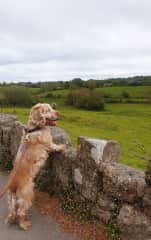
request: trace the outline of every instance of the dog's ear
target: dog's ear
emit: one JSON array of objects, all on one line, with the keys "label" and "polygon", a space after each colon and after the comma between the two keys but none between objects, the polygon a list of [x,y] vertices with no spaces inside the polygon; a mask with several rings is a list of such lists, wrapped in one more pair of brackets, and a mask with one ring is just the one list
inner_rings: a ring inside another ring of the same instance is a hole
[{"label": "dog's ear", "polygon": [[28,128],[31,129],[38,127],[41,127],[45,125],[46,124],[46,120],[43,112],[43,105],[40,103],[36,104],[36,105],[32,107],[29,118],[28,124]]},{"label": "dog's ear", "polygon": [[38,103],[32,107],[31,112],[34,111],[34,110],[42,107],[42,104],[40,103]]}]

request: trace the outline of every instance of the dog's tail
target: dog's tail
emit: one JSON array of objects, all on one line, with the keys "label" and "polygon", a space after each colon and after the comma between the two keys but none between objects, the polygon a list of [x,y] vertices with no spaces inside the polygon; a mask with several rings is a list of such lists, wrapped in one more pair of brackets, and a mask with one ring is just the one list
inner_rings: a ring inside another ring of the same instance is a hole
[{"label": "dog's tail", "polygon": [[12,172],[11,170],[10,176],[8,181],[4,187],[0,192],[0,199],[2,198],[11,186],[20,168],[22,161],[23,158],[27,147],[27,143],[25,141],[23,145],[22,143],[21,146],[19,148],[15,161],[15,167],[14,165]]},{"label": "dog's tail", "polygon": [[17,168],[15,171],[15,168],[12,172],[11,176],[6,184],[2,190],[1,189],[0,195],[0,199],[3,197],[10,187],[13,181],[15,176],[16,176],[17,172]]}]

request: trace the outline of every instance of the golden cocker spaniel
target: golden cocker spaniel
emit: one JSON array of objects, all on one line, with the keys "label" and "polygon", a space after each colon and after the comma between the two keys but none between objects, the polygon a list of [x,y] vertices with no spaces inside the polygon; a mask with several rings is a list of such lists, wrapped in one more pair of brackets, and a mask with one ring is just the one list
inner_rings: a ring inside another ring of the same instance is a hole
[{"label": "golden cocker spaniel", "polygon": [[49,104],[43,103],[39,103],[32,107],[29,118],[27,131],[22,138],[12,170],[9,176],[8,182],[0,194],[0,198],[4,195],[7,190],[8,192],[8,216],[6,220],[7,223],[14,223],[17,219],[19,225],[21,229],[26,230],[31,226],[31,222],[26,220],[26,214],[29,209],[32,205],[34,194],[34,178],[46,161],[50,152],[59,151],[65,151],[65,145],[57,145],[53,143],[51,134],[49,126],[55,126],[57,121],[60,117],[60,113],[52,108]]}]

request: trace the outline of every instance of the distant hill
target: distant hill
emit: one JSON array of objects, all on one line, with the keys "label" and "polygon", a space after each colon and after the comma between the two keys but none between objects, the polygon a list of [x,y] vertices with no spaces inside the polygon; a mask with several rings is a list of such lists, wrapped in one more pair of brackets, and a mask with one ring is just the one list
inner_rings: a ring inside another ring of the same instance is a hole
[{"label": "distant hill", "polygon": [[103,87],[122,86],[151,86],[151,76],[133,76],[135,77],[119,78],[112,78],[104,80],[105,79],[93,79],[83,80],[80,78],[75,78],[69,81],[55,81],[37,82],[33,82],[35,83],[28,81],[28,82],[8,83],[4,82],[0,84],[0,86],[12,86],[17,85],[41,89],[43,91],[53,90],[70,89],[78,88],[82,87],[91,88],[98,87],[96,88]]}]

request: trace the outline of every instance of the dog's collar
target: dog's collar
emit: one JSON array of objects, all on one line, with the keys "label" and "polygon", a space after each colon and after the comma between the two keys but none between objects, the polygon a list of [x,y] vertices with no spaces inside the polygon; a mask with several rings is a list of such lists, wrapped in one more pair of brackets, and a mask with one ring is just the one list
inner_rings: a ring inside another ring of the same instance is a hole
[{"label": "dog's collar", "polygon": [[41,129],[40,127],[35,127],[37,128],[30,129],[26,128],[25,131],[26,134],[31,133],[37,131]]}]

